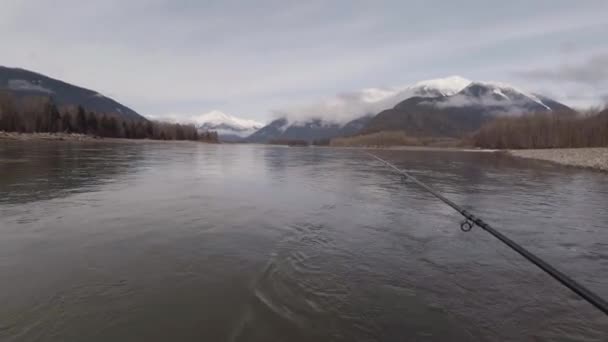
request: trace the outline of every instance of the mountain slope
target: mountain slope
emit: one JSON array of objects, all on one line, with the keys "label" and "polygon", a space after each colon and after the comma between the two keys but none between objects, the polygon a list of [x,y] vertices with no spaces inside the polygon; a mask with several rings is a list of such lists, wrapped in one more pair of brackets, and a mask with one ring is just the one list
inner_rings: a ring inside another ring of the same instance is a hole
[{"label": "mountain slope", "polygon": [[11,68],[0,66],[0,90],[6,90],[18,96],[37,95],[51,96],[57,105],[79,105],[90,111],[101,113],[115,113],[123,118],[137,121],[146,119],[135,111],[125,106],[110,98],[104,96],[94,91],[80,87],[27,70],[16,68]]},{"label": "mountain slope", "polygon": [[374,117],[360,132],[365,134],[382,131],[404,131],[407,135],[417,137],[437,136],[450,137],[457,137],[461,135],[475,130],[492,117],[483,110],[473,110],[464,107],[444,108],[439,108],[430,104],[427,98],[414,97],[403,101],[393,108],[381,112]]},{"label": "mountain slope", "polygon": [[246,138],[246,142],[257,143],[266,143],[270,141],[278,138],[284,132],[287,127],[288,123],[285,118],[281,118],[274,120],[265,126],[256,131]]},{"label": "mountain slope", "polygon": [[343,125],[335,123],[329,123],[319,119],[315,119],[300,123],[289,124],[287,120],[283,118],[275,120],[245,139],[249,142],[260,143],[266,143],[273,140],[303,140],[310,143],[316,140],[321,140],[330,139],[336,137],[347,136],[355,134],[363,128],[371,118],[371,116],[365,116],[360,118],[350,121]]}]

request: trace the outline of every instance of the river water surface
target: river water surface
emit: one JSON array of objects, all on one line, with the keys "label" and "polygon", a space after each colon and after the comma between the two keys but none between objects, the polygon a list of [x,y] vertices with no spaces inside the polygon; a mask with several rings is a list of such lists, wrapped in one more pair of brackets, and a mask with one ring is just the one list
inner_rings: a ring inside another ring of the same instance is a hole
[{"label": "river water surface", "polygon": [[[459,230],[460,215],[413,184],[404,183],[388,169],[358,150],[185,143],[0,143],[0,341],[532,341],[607,341],[608,318],[478,228],[466,234]],[[473,211],[518,242],[606,298],[608,293],[608,174],[561,167],[489,153],[420,151],[375,151],[380,156],[409,171],[456,202]]]}]

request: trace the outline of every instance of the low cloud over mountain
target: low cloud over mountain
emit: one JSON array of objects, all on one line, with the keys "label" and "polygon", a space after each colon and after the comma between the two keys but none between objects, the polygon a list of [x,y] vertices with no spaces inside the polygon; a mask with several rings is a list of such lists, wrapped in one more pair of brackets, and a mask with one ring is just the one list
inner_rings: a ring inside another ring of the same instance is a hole
[{"label": "low cloud over mountain", "polygon": [[310,105],[282,109],[274,111],[275,118],[286,119],[289,124],[298,125],[317,120],[333,124],[344,125],[349,122],[367,115],[373,115],[387,108],[392,107],[404,99],[415,96],[427,97],[444,96],[454,95],[468,85],[471,81],[458,76],[453,76],[445,78],[422,81],[412,85],[387,88],[368,88],[357,91],[342,93]]}]

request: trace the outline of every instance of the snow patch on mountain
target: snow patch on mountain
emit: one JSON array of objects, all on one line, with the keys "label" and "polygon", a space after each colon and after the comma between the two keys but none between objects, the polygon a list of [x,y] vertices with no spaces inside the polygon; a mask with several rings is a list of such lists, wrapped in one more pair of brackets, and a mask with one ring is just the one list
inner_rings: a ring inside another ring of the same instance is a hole
[{"label": "snow patch on mountain", "polygon": [[504,107],[509,110],[507,112],[521,113],[524,108],[539,108],[550,110],[552,109],[546,104],[536,95],[523,91],[508,84],[497,82],[481,82],[477,81],[471,83],[459,92],[453,95],[448,97],[443,101],[436,103],[436,106],[443,107],[485,106],[488,107]]},{"label": "snow patch on mountain", "polygon": [[507,93],[515,94],[518,96],[523,96],[530,99],[535,102],[549,110],[552,109],[544,103],[541,99],[532,93],[524,91],[509,84],[504,83],[500,82],[474,82],[480,84],[493,89],[495,91],[499,92],[506,98],[510,99],[512,98],[504,94]]},{"label": "snow patch on mountain", "polygon": [[9,79],[8,82],[8,88],[15,91],[30,91],[46,93],[50,94],[55,92],[50,89],[42,86],[40,80],[35,81],[31,81],[20,79]]}]

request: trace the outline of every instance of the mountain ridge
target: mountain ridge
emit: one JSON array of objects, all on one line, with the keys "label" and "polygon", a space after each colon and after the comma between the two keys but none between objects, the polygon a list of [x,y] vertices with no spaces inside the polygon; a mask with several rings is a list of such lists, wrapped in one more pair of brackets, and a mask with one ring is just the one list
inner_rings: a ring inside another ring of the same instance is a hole
[{"label": "mountain ridge", "polygon": [[102,113],[114,113],[126,119],[138,121],[147,121],[147,119],[132,109],[120,103],[115,100],[105,96],[96,91],[89,89],[47,76],[41,73],[21,68],[13,68],[4,66],[0,66],[0,90],[11,92],[17,96],[40,95],[49,96],[59,105],[70,105],[81,106],[87,110]]}]

